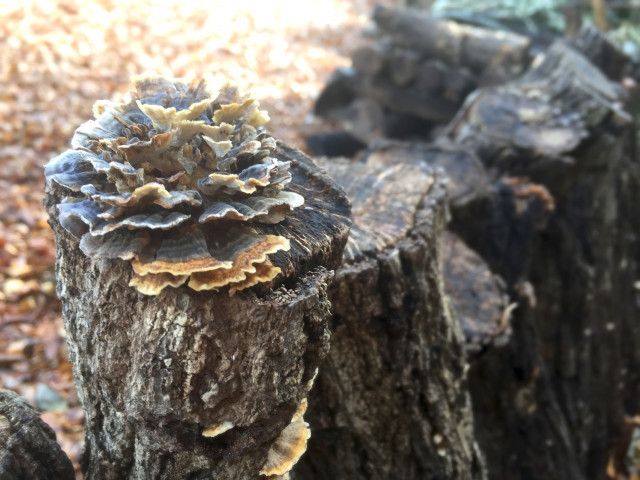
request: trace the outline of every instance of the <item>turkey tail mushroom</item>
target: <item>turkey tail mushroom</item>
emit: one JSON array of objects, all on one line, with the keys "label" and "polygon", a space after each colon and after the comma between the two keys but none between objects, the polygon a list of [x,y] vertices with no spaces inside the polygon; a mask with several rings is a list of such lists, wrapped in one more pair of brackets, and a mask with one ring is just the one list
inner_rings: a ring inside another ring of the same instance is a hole
[{"label": "turkey tail mushroom", "polygon": [[283,191],[292,178],[288,162],[272,158],[277,142],[263,128],[270,118],[255,99],[241,95],[236,87],[227,84],[217,93],[211,93],[204,81],[171,80],[156,76],[140,76],[135,81],[135,89],[124,103],[97,101],[93,110],[96,118],[81,125],[75,132],[71,148],[51,160],[45,167],[46,190],[62,197],[58,210],[62,226],[80,241],[81,250],[88,256],[130,260],[135,273],[129,284],[146,295],[157,295],[165,288],[186,285],[195,290],[216,290],[228,286],[230,294],[273,279],[281,270],[270,263],[268,255],[289,249],[289,240],[283,236],[259,234],[252,227],[258,224],[278,224],[292,210],[303,205],[304,198],[295,192]]}]

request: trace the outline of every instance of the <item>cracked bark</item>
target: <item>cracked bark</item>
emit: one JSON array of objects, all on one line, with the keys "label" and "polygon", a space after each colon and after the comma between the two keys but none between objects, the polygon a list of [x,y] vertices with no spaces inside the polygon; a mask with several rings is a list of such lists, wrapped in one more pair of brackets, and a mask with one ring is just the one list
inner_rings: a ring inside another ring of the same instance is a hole
[{"label": "cracked bark", "polygon": [[55,433],[40,417],[38,412],[24,399],[14,392],[9,390],[0,390],[0,478],[10,480],[73,480],[75,475],[72,463],[57,443]]},{"label": "cracked bark", "polygon": [[388,479],[451,478],[462,479],[483,478],[482,461],[474,443],[469,399],[465,386],[464,342],[460,326],[452,317],[446,301],[439,262],[440,254],[439,238],[446,221],[446,203],[443,177],[427,166],[398,162],[391,159],[371,159],[366,163],[331,160],[321,164],[345,188],[353,203],[354,223],[342,266],[329,290],[333,313],[331,350],[322,365],[310,398],[309,421],[313,432],[307,453],[293,471],[293,478]]},{"label": "cracked bark", "polygon": [[[559,41],[550,47],[543,60],[520,79],[495,89],[481,90],[472,97],[448,128],[450,140],[476,153],[486,167],[498,175],[525,177],[547,188],[555,200],[555,209],[544,229],[535,235],[532,244],[517,257],[496,254],[486,236],[478,235],[482,222],[453,221],[457,229],[496,271],[511,273],[507,278],[513,296],[521,303],[513,322],[514,335],[506,348],[494,350],[475,363],[469,375],[479,441],[487,457],[491,477],[598,479],[606,477],[607,466],[618,472],[624,472],[614,445],[624,443],[625,416],[637,414],[640,329],[637,322],[638,308],[633,287],[639,269],[637,240],[640,228],[636,213],[638,173],[633,120],[623,107],[625,98],[619,85],[612,83],[580,53]],[[501,232],[508,244],[517,244],[517,229],[508,228]],[[524,297],[518,286],[530,279],[536,297]],[[512,212],[517,212],[517,201],[514,197]],[[485,216],[484,230],[491,224]],[[513,268],[514,259],[519,261],[519,268]],[[609,66],[609,72],[621,71]]]}]

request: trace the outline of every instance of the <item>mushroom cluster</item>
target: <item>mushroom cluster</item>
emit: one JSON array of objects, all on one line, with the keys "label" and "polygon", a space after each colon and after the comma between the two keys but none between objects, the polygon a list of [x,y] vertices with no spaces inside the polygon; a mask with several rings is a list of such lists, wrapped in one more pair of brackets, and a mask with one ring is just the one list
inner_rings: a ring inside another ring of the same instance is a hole
[{"label": "mushroom cluster", "polygon": [[212,94],[204,81],[171,80],[155,76],[145,76],[135,79],[135,89],[125,103],[99,101],[94,106],[95,119],[82,124],[75,132],[69,149],[45,165],[46,189],[62,199],[57,206],[61,226],[80,240],[80,249],[89,257],[119,258],[131,262],[134,272],[130,284],[144,294],[157,295],[167,286],[176,287],[186,283],[194,290],[217,290],[228,285],[230,294],[273,279],[281,270],[270,263],[267,255],[289,248],[289,240],[281,236],[256,233],[251,224],[260,223],[274,224],[282,221],[287,213],[303,204],[304,198],[283,188],[291,181],[290,164],[273,157],[277,142],[262,128],[269,118],[255,99],[242,95],[235,86],[226,85]]}]

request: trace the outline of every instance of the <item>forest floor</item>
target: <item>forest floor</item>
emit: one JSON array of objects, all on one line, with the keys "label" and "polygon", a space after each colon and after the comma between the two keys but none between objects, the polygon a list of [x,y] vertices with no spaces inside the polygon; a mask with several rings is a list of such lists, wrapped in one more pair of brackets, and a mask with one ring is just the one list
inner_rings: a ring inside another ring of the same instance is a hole
[{"label": "forest floor", "polygon": [[71,367],[68,361],[60,305],[55,294],[55,246],[43,207],[43,165],[52,157],[66,149],[75,127],[90,118],[94,101],[102,98],[121,100],[131,87],[131,76],[150,71],[173,77],[200,78],[207,75],[220,84],[229,80],[252,92],[272,118],[269,128],[276,137],[304,149],[302,132],[314,123],[311,113],[314,99],[336,67],[349,64],[348,54],[363,41],[362,29],[367,25],[375,0],[270,0],[235,0],[231,8],[223,1],[196,2],[139,0],[131,1],[33,0],[14,2],[0,1],[0,164],[0,387],[15,390],[42,411],[42,418],[53,427],[63,448],[71,458],[80,477],[78,464],[83,442],[83,413],[74,388]]}]

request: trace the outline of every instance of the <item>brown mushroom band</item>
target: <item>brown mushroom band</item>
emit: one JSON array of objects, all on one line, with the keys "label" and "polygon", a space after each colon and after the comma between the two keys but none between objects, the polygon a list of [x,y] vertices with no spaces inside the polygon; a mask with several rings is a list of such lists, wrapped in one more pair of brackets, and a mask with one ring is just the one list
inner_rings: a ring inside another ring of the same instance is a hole
[{"label": "brown mushroom band", "polygon": [[177,287],[185,283],[194,290],[215,290],[228,286],[230,295],[262,282],[270,282],[281,270],[270,263],[267,255],[289,248],[289,240],[281,236],[259,234],[250,226],[254,223],[280,223],[288,212],[304,203],[303,196],[282,190],[291,180],[288,162],[272,158],[277,142],[263,128],[269,119],[256,100],[240,94],[236,87],[227,85],[213,95],[204,82],[171,80],[155,76],[142,76],[134,81],[135,89],[126,103],[99,101],[94,106],[95,119],[82,124],[75,132],[69,149],[45,165],[46,190],[62,199],[58,207],[60,224],[80,241],[80,249],[89,257],[118,258],[131,261],[134,271],[130,284],[144,294],[157,295],[166,287]]}]

